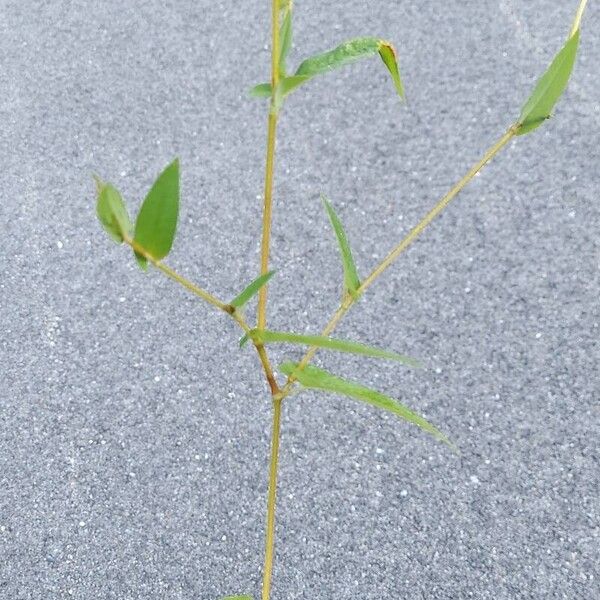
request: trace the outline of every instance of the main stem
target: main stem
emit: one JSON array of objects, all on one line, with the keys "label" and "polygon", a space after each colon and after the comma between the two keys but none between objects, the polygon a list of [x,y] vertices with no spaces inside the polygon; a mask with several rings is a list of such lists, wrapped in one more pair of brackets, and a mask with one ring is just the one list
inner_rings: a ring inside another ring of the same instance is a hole
[{"label": "main stem", "polygon": [[265,560],[263,576],[262,600],[269,600],[273,568],[274,556],[276,496],[278,463],[279,459],[280,430],[281,422],[281,407],[283,398],[277,396],[273,401],[273,415],[270,464],[269,471],[269,478],[266,531],[266,541]]},{"label": "main stem", "polygon": [[[278,116],[278,110],[275,103],[275,91],[279,82],[279,4],[278,0],[272,0],[272,47],[271,74],[272,96],[268,120],[268,126],[266,160],[264,190],[264,199],[262,229],[261,256],[260,275],[268,273],[270,248],[272,213],[276,137]],[[267,285],[264,285],[259,292],[258,309],[258,329],[265,329],[266,322]]]},{"label": "main stem", "polygon": [[[279,62],[280,52],[279,29],[279,0],[272,0],[272,28],[271,73],[272,96],[268,120],[267,148],[265,174],[260,273],[264,274],[268,273],[270,248],[276,139],[278,114],[278,108],[275,101],[276,90],[279,82]],[[281,420],[281,405],[283,399],[274,377],[270,382],[273,399],[273,416],[268,491],[265,554],[263,574],[262,600],[269,600],[274,560],[275,525],[275,515]],[[259,291],[257,324],[259,329],[266,328],[267,286],[265,285]],[[260,355],[261,348],[257,347]]]}]

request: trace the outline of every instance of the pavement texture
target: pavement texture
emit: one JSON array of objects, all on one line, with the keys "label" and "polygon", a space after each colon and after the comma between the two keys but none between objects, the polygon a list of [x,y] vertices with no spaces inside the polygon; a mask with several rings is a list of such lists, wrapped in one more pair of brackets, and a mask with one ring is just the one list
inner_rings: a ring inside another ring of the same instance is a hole
[{"label": "pavement texture", "polygon": [[[257,272],[267,105],[247,97],[247,88],[265,78],[269,68],[268,2],[178,1],[39,2],[3,0],[0,7],[0,233],[0,599],[5,600],[215,600],[232,593],[260,593],[271,406],[252,349],[239,350],[235,325],[156,273],[141,274],[127,251],[111,243],[95,221],[93,172],[119,186],[134,213],[155,176],[176,155],[183,165],[180,233],[168,263],[224,299],[231,296]],[[273,600],[490,599],[600,599],[599,351],[600,109],[600,10],[592,2],[584,21],[580,54],[571,85],[552,120],[533,135],[514,140],[342,322],[338,335],[418,356],[428,365],[423,371],[323,352],[317,364],[372,385],[410,405],[447,432],[463,451],[459,457],[409,425],[374,409],[337,397],[301,394],[285,402]],[[508,127],[569,29],[577,1],[297,2],[293,63],[353,36],[378,35],[397,43],[409,102],[400,105],[384,68],[376,58],[314,81],[290,98],[282,115],[277,171],[270,326],[299,332],[320,330],[340,299],[341,273],[336,246],[318,196],[327,193],[345,223],[362,273],[366,273]],[[275,361],[299,357],[299,349],[274,348]]]}]

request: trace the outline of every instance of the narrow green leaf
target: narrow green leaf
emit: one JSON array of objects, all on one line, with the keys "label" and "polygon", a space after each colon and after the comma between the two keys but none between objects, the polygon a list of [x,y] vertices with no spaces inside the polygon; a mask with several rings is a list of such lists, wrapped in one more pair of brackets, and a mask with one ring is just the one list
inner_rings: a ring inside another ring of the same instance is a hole
[{"label": "narrow green leaf", "polygon": [[345,287],[348,292],[353,298],[357,298],[357,292],[360,286],[360,281],[346,234],[342,224],[334,210],[331,204],[326,197],[322,195],[322,200],[326,209],[337,239],[342,260],[344,275],[344,281]]},{"label": "narrow green leaf", "polygon": [[295,74],[311,77],[333,70],[367,57],[374,55],[379,52],[380,44],[380,40],[373,38],[357,38],[346,42],[329,51],[314,56],[303,61],[298,68]]},{"label": "narrow green leaf", "polygon": [[250,335],[251,334],[247,333],[239,340],[239,347],[242,348],[244,347],[249,340],[250,339]]},{"label": "narrow green leaf", "polygon": [[326,371],[310,365],[306,366],[302,371],[296,371],[299,363],[287,362],[280,366],[280,370],[288,376],[293,375],[305,387],[344,395],[388,411],[417,426],[433,436],[438,440],[448,444],[452,449],[457,449],[444,434],[426,420],[395,400],[381,393],[353,382],[337,377]]},{"label": "narrow green leaf", "polygon": [[252,97],[261,98],[267,98],[271,96],[272,92],[272,87],[270,83],[261,83],[251,88],[249,92]]},{"label": "narrow green leaf", "polygon": [[380,45],[379,52],[380,56],[390,73],[394,83],[397,92],[400,97],[404,99],[404,89],[399,70],[396,52],[395,49],[391,43],[382,41]]},{"label": "narrow green leaf", "polygon": [[118,243],[122,243],[125,237],[131,236],[132,225],[128,213],[121,196],[117,189],[110,184],[105,184],[96,178],[96,182],[98,189],[98,195],[96,209],[98,218],[104,228],[113,240]]},{"label": "narrow green leaf", "polygon": [[285,14],[280,31],[280,45],[279,68],[280,75],[285,77],[286,71],[286,62],[292,43],[292,11],[289,7]]},{"label": "narrow green leaf", "polygon": [[533,92],[523,107],[520,115],[518,135],[522,135],[531,132],[542,124],[546,119],[550,118],[552,110],[566,88],[575,62],[580,36],[578,29],[568,40],[555,57],[551,64],[537,83]]},{"label": "narrow green leaf", "polygon": [[230,305],[239,308],[243,307],[253,296],[257,294],[262,287],[267,284],[275,273],[275,271],[271,271],[258,277],[254,280],[237,296],[230,302]]},{"label": "narrow green leaf", "polygon": [[295,76],[305,78],[297,81],[291,91],[306,81],[316,76],[368,57],[372,56],[378,53],[391,74],[395,86],[400,97],[404,98],[404,91],[399,71],[395,50],[389,42],[375,38],[366,37],[353,39],[327,52],[313,56],[303,61],[296,71]]},{"label": "narrow green leaf", "polygon": [[251,596],[247,595],[240,595],[236,596],[229,596],[222,599],[223,600],[253,600],[253,598]]},{"label": "narrow green leaf", "polygon": [[420,363],[416,360],[410,357],[393,352],[380,349],[359,343],[344,340],[334,339],[328,337],[315,335],[305,335],[286,332],[253,329],[250,333],[250,337],[265,344],[272,343],[287,343],[311,346],[315,346],[332,350],[378,358],[393,360],[409,366],[417,368],[421,367]]},{"label": "narrow green leaf", "polygon": [[172,246],[176,229],[179,206],[179,162],[176,158],[159,176],[151,188],[142,205],[136,221],[135,228],[134,241],[156,260],[160,260],[168,254]]}]

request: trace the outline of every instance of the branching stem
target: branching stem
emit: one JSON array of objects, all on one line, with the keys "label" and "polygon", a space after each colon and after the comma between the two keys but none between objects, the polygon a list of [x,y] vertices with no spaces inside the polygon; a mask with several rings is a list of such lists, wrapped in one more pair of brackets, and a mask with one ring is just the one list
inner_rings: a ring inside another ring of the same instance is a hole
[{"label": "branching stem", "polygon": [[[131,238],[125,237],[124,240],[134,251],[143,256],[156,268],[168,277],[179,284],[186,289],[218,309],[229,315],[242,329],[245,333],[249,333],[251,329],[241,312],[229,304],[220,300],[202,288],[182,276],[159,260],[157,260]],[[268,355],[263,344],[256,342],[252,340],[255,347],[267,379],[272,395],[275,395],[280,393]]]},{"label": "branching stem", "polygon": [[[468,172],[424,217],[409,233],[381,262],[361,284],[357,292],[357,298],[361,296],[388,267],[392,265],[397,259],[420,235],[448,205],[458,194],[477,174],[518,132],[519,125],[515,124],[508,129],[506,133],[502,136]],[[327,336],[331,334],[341,320],[354,304],[356,300],[347,295],[324,329],[322,335]],[[318,350],[317,346],[311,346],[300,361],[296,370],[301,370],[307,366],[314,357]],[[292,373],[281,391],[280,397],[285,398],[291,391],[296,378]]]}]

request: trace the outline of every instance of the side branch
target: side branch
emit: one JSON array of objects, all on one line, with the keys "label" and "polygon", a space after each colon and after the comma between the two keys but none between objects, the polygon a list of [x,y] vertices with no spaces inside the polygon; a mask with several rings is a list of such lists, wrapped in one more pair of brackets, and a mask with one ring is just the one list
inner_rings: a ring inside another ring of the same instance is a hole
[{"label": "side branch", "polygon": [[[367,290],[384,271],[394,263],[397,259],[420,235],[449,204],[458,194],[483,168],[490,160],[496,156],[517,133],[519,128],[519,124],[514,124],[507,131],[468,172],[425,216],[409,233],[381,262],[361,284],[357,291],[357,297]],[[321,335],[326,336],[330,335],[345,315],[356,302],[351,296],[347,295],[324,329]],[[296,370],[298,372],[307,366],[317,353],[319,347],[311,346],[300,361]],[[293,383],[297,380],[293,372],[288,378],[278,397],[284,398],[290,394]]]},{"label": "side branch", "polygon": [[[233,306],[220,300],[202,288],[187,279],[160,261],[158,261],[133,240],[129,238],[124,238],[124,241],[135,251],[143,256],[155,267],[168,277],[189,291],[202,299],[211,305],[229,315],[242,329],[245,333],[249,333],[251,329],[247,323],[243,315]],[[271,363],[264,345],[253,341],[255,347],[267,379],[272,395],[279,394],[280,390],[276,381]]]}]

